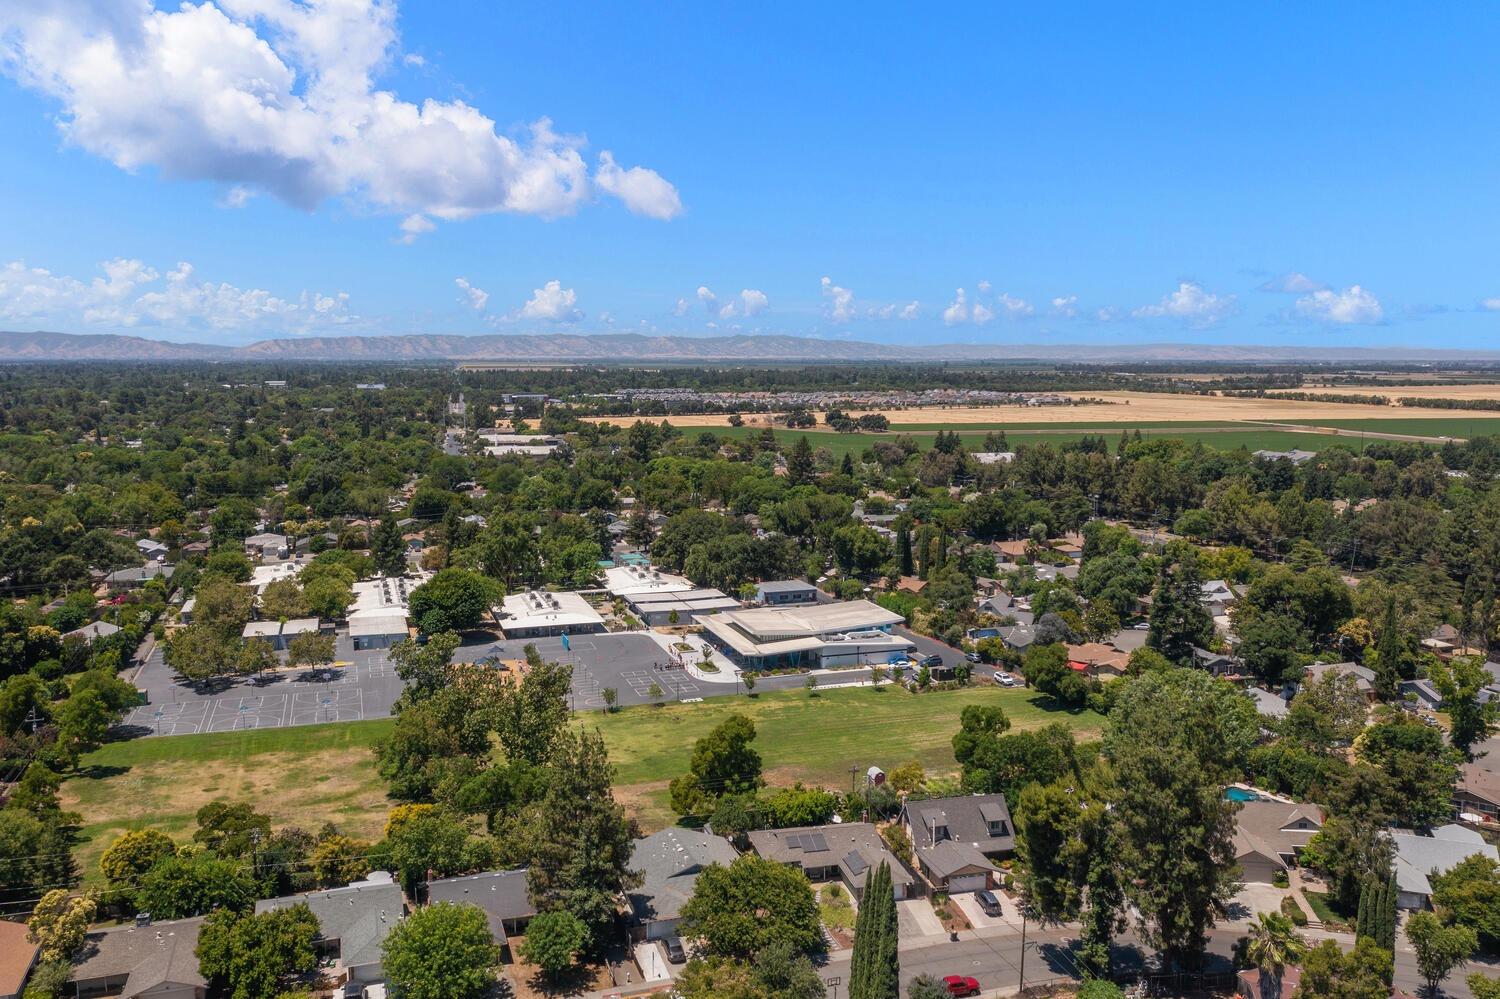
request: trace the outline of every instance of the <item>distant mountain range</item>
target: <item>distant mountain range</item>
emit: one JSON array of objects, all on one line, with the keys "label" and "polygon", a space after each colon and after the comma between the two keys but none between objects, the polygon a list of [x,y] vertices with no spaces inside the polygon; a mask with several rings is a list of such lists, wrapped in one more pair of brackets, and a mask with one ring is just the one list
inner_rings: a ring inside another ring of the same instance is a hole
[{"label": "distant mountain range", "polygon": [[898,345],[777,335],[697,337],[630,334],[464,335],[441,334],[267,339],[240,346],[172,342],[125,335],[42,332],[0,332],[0,362],[55,361],[314,361],[649,362],[711,362],[802,361],[854,363],[864,361],[1004,361],[1030,360],[1103,364],[1129,362],[1205,362],[1244,363],[1287,362],[1498,362],[1500,350],[1217,345],[1174,343],[1074,344],[972,344]]}]

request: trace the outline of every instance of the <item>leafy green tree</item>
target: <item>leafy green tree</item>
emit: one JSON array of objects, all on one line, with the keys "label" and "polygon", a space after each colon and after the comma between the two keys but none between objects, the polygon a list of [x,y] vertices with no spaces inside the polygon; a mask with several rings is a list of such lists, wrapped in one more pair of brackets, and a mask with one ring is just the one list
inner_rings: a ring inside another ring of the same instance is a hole
[{"label": "leafy green tree", "polygon": [[522,956],[530,963],[537,965],[548,978],[555,980],[572,968],[578,955],[589,939],[589,929],[568,911],[555,910],[539,914],[528,925],[521,951]]},{"label": "leafy green tree", "polygon": [[58,888],[47,892],[37,903],[27,923],[30,938],[39,946],[38,961],[45,963],[70,960],[82,946],[88,928],[96,913],[97,901],[93,894],[74,895],[67,888]]},{"label": "leafy green tree", "polygon": [[1307,950],[1302,962],[1302,978],[1296,994],[1300,999],[1389,999],[1391,991],[1387,976],[1392,963],[1392,952],[1379,947],[1373,940],[1362,936],[1351,951],[1345,953],[1335,941],[1325,940]]},{"label": "leafy green tree", "polygon": [[908,981],[906,992],[908,999],[950,999],[951,994],[942,980],[933,975],[923,974],[914,977]]},{"label": "leafy green tree", "polygon": [[777,941],[785,941],[802,953],[811,953],[822,947],[821,922],[814,893],[802,871],[747,853],[728,866],[712,865],[699,874],[692,897],[682,910],[681,933],[702,939],[706,954],[745,959]]},{"label": "leafy green tree", "polygon": [[1390,876],[1394,859],[1394,848],[1381,823],[1369,818],[1359,818],[1336,814],[1329,817],[1320,831],[1312,837],[1302,855],[1302,863],[1324,875],[1329,880],[1334,907],[1344,914],[1355,911],[1362,886],[1367,879],[1375,878],[1383,882]]},{"label": "leafy green tree", "polygon": [[1405,934],[1415,951],[1419,971],[1426,983],[1429,995],[1436,995],[1441,984],[1452,972],[1465,966],[1478,944],[1476,932],[1467,926],[1445,926],[1437,916],[1427,911],[1417,911],[1407,918]]},{"label": "leafy green tree", "polygon": [[115,839],[100,857],[100,868],[107,882],[115,889],[126,887],[138,880],[160,860],[176,853],[175,842],[164,833],[151,828],[127,831]]},{"label": "leafy green tree", "polygon": [[430,634],[465,630],[480,623],[501,595],[501,587],[489,577],[460,568],[451,567],[440,570],[410,593],[410,611],[422,632]]},{"label": "leafy green tree", "polygon": [[1378,769],[1387,779],[1388,792],[1383,806],[1401,825],[1418,827],[1441,824],[1451,816],[1453,792],[1459,776],[1458,763],[1460,754],[1445,743],[1442,733],[1403,713],[1395,713],[1365,730],[1356,745],[1358,758]]},{"label": "leafy green tree", "polygon": [[848,992],[850,999],[899,999],[899,968],[897,916],[889,864],[883,861],[877,868],[868,871],[855,931],[855,943],[852,956]]},{"label": "leafy green tree", "polygon": [[1466,858],[1445,872],[1431,877],[1433,889],[1432,901],[1434,906],[1446,919],[1475,931],[1481,944],[1491,950],[1500,949],[1500,861],[1477,853]]},{"label": "leafy green tree", "polygon": [[214,801],[201,807],[196,814],[197,827],[193,836],[194,842],[200,843],[223,858],[249,857],[257,842],[263,842],[270,837],[271,823],[269,815],[255,811],[248,803],[233,803]]},{"label": "leafy green tree", "polygon": [[1201,601],[1201,579],[1196,548],[1183,544],[1176,547],[1162,563],[1154,593],[1146,644],[1179,665],[1189,665],[1192,660],[1192,648],[1209,645],[1213,635],[1213,621]]},{"label": "leafy green tree", "polygon": [[305,632],[294,636],[288,644],[288,664],[318,668],[326,667],[334,662],[336,654],[335,636],[331,633]]},{"label": "leafy green tree", "polygon": [[366,876],[371,869],[367,855],[370,851],[371,845],[368,841],[334,833],[320,838],[308,856],[308,863],[319,884],[324,887],[336,887],[349,884]]},{"label": "leafy green tree", "polygon": [[1048,783],[1074,771],[1075,747],[1071,731],[1061,723],[1052,723],[1044,728],[1003,735],[979,742],[963,765],[961,780],[964,788],[972,793],[1003,793],[1012,801],[1027,786],[1035,782]]},{"label": "leafy green tree", "polygon": [[1280,724],[1280,734],[1312,751],[1327,754],[1342,746],[1352,743],[1365,726],[1369,707],[1354,675],[1330,671],[1304,685],[1290,702],[1287,714]]},{"label": "leafy green tree", "polygon": [[1118,794],[1114,803],[1125,892],[1139,913],[1142,934],[1148,943],[1164,951],[1167,958],[1193,968],[1201,961],[1215,914],[1223,910],[1235,893],[1234,804],[1224,799],[1221,781],[1213,768],[1202,766],[1186,739],[1162,743],[1158,732],[1155,743],[1145,740],[1128,744],[1123,738],[1110,744],[1109,752],[1118,776]]},{"label": "leafy green tree", "polygon": [[533,645],[524,647],[529,669],[519,684],[503,686],[493,698],[498,742],[507,759],[537,766],[550,762],[553,744],[565,727],[568,719],[568,698],[571,686],[572,667],[558,662],[544,662]]},{"label": "leafy green tree", "polygon": [[301,586],[294,579],[279,579],[266,586],[260,597],[260,610],[263,617],[268,620],[280,620],[304,617],[310,612]]},{"label": "leafy green tree", "polygon": [[233,999],[273,999],[284,992],[296,976],[313,971],[318,965],[314,945],[319,933],[319,923],[305,903],[252,915],[223,909],[212,913],[201,927],[196,951],[200,972]]},{"label": "leafy green tree", "polygon": [[611,794],[613,772],[602,735],[597,731],[563,731],[554,741],[548,789],[535,811],[535,840],[528,872],[528,888],[540,912],[562,909],[572,913],[590,930],[590,944],[597,947],[614,921],[618,894],[639,883],[639,875],[628,866],[638,831]]},{"label": "leafy green tree", "polygon": [[415,895],[418,885],[427,878],[429,872],[438,877],[452,876],[477,868],[483,863],[485,855],[475,851],[481,847],[471,842],[470,830],[463,820],[445,810],[438,809],[419,812],[387,835],[386,845],[390,860],[409,896]]},{"label": "leafy green tree", "polygon": [[398,707],[415,704],[432,695],[449,684],[451,675],[451,660],[460,643],[460,637],[455,633],[450,631],[429,635],[425,643],[420,643],[414,639],[406,639],[392,646],[389,655],[396,673],[406,684],[398,703]]},{"label": "leafy green tree", "polygon": [[1492,977],[1479,973],[1475,973],[1468,976],[1465,981],[1475,999],[1500,999],[1500,977]]},{"label": "leafy green tree", "polygon": [[310,613],[326,619],[342,619],[354,600],[352,585],[352,579],[347,582],[340,578],[330,575],[317,577],[304,582],[303,589],[303,597]]},{"label": "leafy green tree", "polygon": [[1489,738],[1500,726],[1500,699],[1486,698],[1483,691],[1495,681],[1478,657],[1458,657],[1447,663],[1435,659],[1428,664],[1428,676],[1444,698],[1443,708],[1449,715],[1449,739],[1451,744],[1472,760],[1472,746]]},{"label": "leafy green tree", "polygon": [[1244,772],[1251,748],[1259,742],[1261,722],[1255,704],[1231,683],[1196,669],[1147,672],[1126,681],[1116,695],[1105,743],[1106,752],[1113,754],[1141,743],[1160,742],[1167,738],[1187,749],[1197,768],[1226,782],[1236,779]]},{"label": "leafy green tree", "polygon": [[783,787],[761,797],[758,803],[759,810],[768,825],[773,828],[782,828],[824,824],[830,822],[838,807],[839,797],[821,788],[807,788],[799,782],[791,787]]},{"label": "leafy green tree", "polygon": [[804,435],[799,437],[793,447],[787,460],[788,480],[793,485],[802,485],[811,481],[814,473],[814,456],[812,447],[807,437]]},{"label": "leafy green tree", "polygon": [[406,570],[406,548],[401,531],[394,517],[389,513],[382,517],[371,533],[371,555],[379,572],[392,577],[403,575]]},{"label": "leafy green tree", "polygon": [[752,746],[756,733],[754,724],[747,716],[736,713],[727,718],[695,743],[687,774],[674,779],[670,785],[671,806],[680,814],[701,814],[711,809],[715,800],[724,795],[735,795],[753,791],[761,785],[762,764],[760,755]]},{"label": "leafy green tree", "polygon": [[209,852],[190,856],[171,856],[158,861],[143,877],[135,895],[135,907],[160,919],[176,919],[202,914],[218,908],[245,910],[258,895],[249,872],[240,862],[220,858]]},{"label": "leafy green tree", "polygon": [[405,999],[467,999],[481,995],[494,986],[500,960],[500,949],[495,943],[483,911],[476,906],[444,902],[419,908],[393,928],[382,945],[383,967],[395,993]]},{"label": "leafy green tree", "polygon": [[970,704],[964,707],[960,714],[960,727],[951,740],[954,756],[961,764],[971,759],[981,744],[991,741],[1008,730],[1010,723],[1002,708],[997,705]]}]

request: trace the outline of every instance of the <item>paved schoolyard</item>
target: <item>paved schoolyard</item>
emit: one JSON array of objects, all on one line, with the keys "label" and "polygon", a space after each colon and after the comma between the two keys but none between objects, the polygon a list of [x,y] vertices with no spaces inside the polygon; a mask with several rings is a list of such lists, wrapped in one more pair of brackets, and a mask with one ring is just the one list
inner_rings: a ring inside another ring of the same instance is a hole
[{"label": "paved schoolyard", "polygon": [[661,688],[663,700],[689,700],[720,693],[732,693],[734,684],[710,684],[697,682],[681,668],[671,663],[668,654],[657,642],[642,634],[626,633],[604,633],[569,637],[569,649],[564,649],[560,638],[511,639],[494,643],[493,654],[502,659],[523,659],[525,645],[533,645],[544,660],[561,662],[573,666],[572,689],[573,707],[578,710],[607,707],[602,693],[605,688],[615,688],[621,706],[653,703],[648,693],[653,683]]},{"label": "paved schoolyard", "polygon": [[196,685],[181,680],[164,662],[162,647],[154,649],[133,682],[147,694],[148,702],[131,710],[122,724],[143,734],[168,735],[231,731],[249,728],[270,728],[338,721],[356,721],[389,716],[402,687],[385,650],[354,651],[346,635],[337,636],[337,659],[350,665],[324,672],[296,669],[243,678],[229,678]]}]

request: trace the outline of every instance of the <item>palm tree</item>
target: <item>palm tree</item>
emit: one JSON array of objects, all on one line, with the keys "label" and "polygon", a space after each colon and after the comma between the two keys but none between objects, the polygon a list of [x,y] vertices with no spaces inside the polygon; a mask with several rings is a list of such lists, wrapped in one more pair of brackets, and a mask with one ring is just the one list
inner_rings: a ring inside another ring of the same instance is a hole
[{"label": "palm tree", "polygon": [[1262,972],[1262,995],[1275,996],[1280,994],[1280,982],[1285,966],[1299,964],[1306,952],[1306,943],[1297,932],[1290,918],[1278,913],[1260,913],[1257,922],[1252,926],[1246,950],[1247,959]]}]

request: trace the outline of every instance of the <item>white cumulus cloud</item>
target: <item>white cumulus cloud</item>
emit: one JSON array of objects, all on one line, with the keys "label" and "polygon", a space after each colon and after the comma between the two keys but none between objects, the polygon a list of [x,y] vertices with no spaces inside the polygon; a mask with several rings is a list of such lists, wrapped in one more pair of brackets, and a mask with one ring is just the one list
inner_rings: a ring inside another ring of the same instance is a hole
[{"label": "white cumulus cloud", "polygon": [[677,190],[652,169],[620,166],[608,150],[601,152],[592,177],[583,156],[585,137],[556,132],[547,118],[538,119],[519,137],[498,130],[494,119],[461,100],[406,100],[377,82],[399,51],[396,0],[207,0],[159,10],[150,0],[11,0],[0,5],[0,66],[22,83],[60,105],[59,126],[66,140],[129,171],[152,167],[168,178],[205,180],[272,195],[307,210],[334,196],[350,196],[380,211],[452,221],[500,211],[550,217],[571,214],[600,193],[616,198],[635,214],[670,219],[683,210]]},{"label": "white cumulus cloud", "polygon": [[671,311],[673,315],[679,317],[686,315],[691,306],[687,299],[683,298],[678,298]]},{"label": "white cumulus cloud", "polygon": [[821,294],[828,303],[826,313],[831,321],[838,324],[848,322],[856,316],[856,307],[852,290],[834,284],[829,277],[825,276],[820,280]]},{"label": "white cumulus cloud", "polygon": [[1305,294],[1325,290],[1328,286],[1309,277],[1299,272],[1291,272],[1271,278],[1258,286],[1258,290],[1265,292],[1296,294]]},{"label": "white cumulus cloud", "polygon": [[402,235],[397,239],[401,243],[410,245],[423,235],[432,231],[436,228],[435,224],[420,213],[413,213],[402,220],[399,226]]},{"label": "white cumulus cloud", "polygon": [[1500,297],[1490,297],[1482,300],[1480,304],[1482,308],[1488,311],[1500,311]]},{"label": "white cumulus cloud", "polygon": [[1201,327],[1215,324],[1233,313],[1235,306],[1235,296],[1210,293],[1194,282],[1181,282],[1177,290],[1164,296],[1158,304],[1139,307],[1132,314],[1138,318],[1164,317],[1178,320],[1188,325]]},{"label": "white cumulus cloud", "polygon": [[564,289],[558,280],[550,280],[541,288],[534,289],[533,295],[521,308],[517,314],[517,318],[555,322],[575,322],[584,318],[584,313],[576,307],[577,299],[576,291],[570,288]]},{"label": "white cumulus cloud", "polygon": [[1072,318],[1078,316],[1078,297],[1074,295],[1054,297],[1050,302],[1053,314],[1067,318]]},{"label": "white cumulus cloud", "polygon": [[466,278],[459,277],[455,279],[455,283],[464,293],[467,304],[477,311],[483,311],[486,307],[489,297],[487,292],[471,284]]},{"label": "white cumulus cloud", "polygon": [[[754,289],[743,289],[738,296],[722,301],[718,295],[706,286],[700,286],[696,292],[696,297],[710,316],[722,319],[729,319],[737,316],[747,318],[755,316],[769,308],[769,297],[762,291]],[[678,299],[678,309],[674,309],[674,314],[681,315],[686,312],[686,300]]]},{"label": "white cumulus cloud", "polygon": [[345,325],[357,319],[348,312],[348,295],[302,292],[294,297],[282,297],[261,289],[247,289],[223,282],[202,281],[191,264],[183,261],[164,273],[135,259],[118,258],[100,263],[101,275],[86,281],[15,261],[0,268],[0,319],[65,325],[77,323],[114,328],[155,327],[176,331],[300,333]]},{"label": "white cumulus cloud", "polygon": [[990,298],[993,287],[989,281],[981,281],[977,286],[978,294],[972,303],[965,288],[956,289],[954,299],[941,315],[946,325],[954,325],[971,322],[977,325],[984,325],[994,320],[997,316],[1012,320],[1025,318],[1034,315],[1035,309],[1028,301],[1005,293]]},{"label": "white cumulus cloud", "polygon": [[1383,307],[1375,296],[1357,284],[1341,291],[1323,289],[1298,299],[1295,303],[1295,310],[1301,316],[1323,322],[1341,325],[1354,324],[1375,324],[1382,321],[1384,314]]}]

